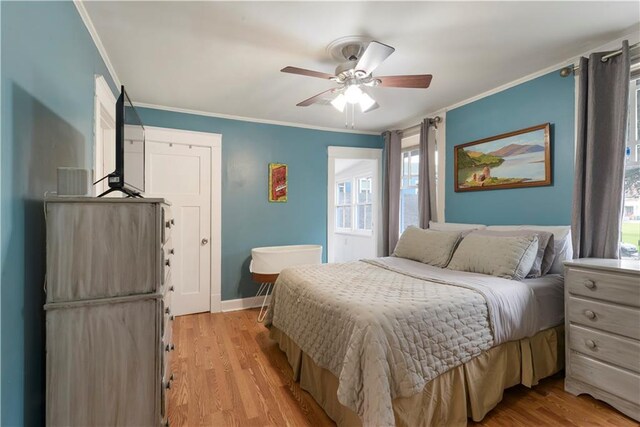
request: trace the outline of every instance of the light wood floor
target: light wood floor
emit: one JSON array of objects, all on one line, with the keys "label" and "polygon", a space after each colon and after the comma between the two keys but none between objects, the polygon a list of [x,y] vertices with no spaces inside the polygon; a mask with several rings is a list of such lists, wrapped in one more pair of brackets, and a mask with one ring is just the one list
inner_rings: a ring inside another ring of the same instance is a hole
[{"label": "light wood floor", "polygon": [[[256,321],[256,309],[220,314],[202,314],[178,317],[174,323],[174,342],[177,346],[171,366],[176,378],[170,393],[169,416],[171,426],[328,426],[335,425],[309,395],[292,380],[292,373],[285,356],[268,337],[268,330]],[[605,404],[587,396],[575,397],[563,391],[563,377],[558,375],[544,381],[533,389],[517,386],[506,391],[502,402],[479,423],[469,423],[476,426],[637,426],[638,424]]]}]

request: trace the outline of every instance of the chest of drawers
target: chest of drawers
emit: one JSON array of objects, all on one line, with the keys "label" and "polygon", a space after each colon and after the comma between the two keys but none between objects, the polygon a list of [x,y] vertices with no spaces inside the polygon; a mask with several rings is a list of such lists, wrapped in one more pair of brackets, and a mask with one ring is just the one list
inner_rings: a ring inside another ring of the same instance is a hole
[{"label": "chest of drawers", "polygon": [[640,421],[640,261],[588,259],[565,262],[565,311],[566,367],[565,390],[575,395],[585,393],[604,401],[636,420]]},{"label": "chest of drawers", "polygon": [[119,199],[57,198],[46,201],[47,242],[46,327],[46,421],[50,426],[80,426],[99,425],[122,426],[152,426],[167,425],[166,403],[173,378],[170,367],[171,356],[175,347],[172,341],[171,285],[171,230],[173,223],[169,205],[161,199]]}]

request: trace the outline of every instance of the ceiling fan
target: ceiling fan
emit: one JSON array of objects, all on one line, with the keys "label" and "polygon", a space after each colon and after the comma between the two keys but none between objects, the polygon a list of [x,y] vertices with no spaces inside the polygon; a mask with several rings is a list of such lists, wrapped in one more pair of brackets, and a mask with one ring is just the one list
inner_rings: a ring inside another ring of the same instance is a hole
[{"label": "ceiling fan", "polygon": [[373,76],[372,72],[396,50],[392,47],[376,41],[366,42],[358,38],[347,38],[338,40],[330,45],[328,49],[334,48],[334,58],[344,61],[335,69],[335,75],[291,66],[284,67],[280,72],[302,75],[330,80],[337,83],[338,87],[324,91],[297,104],[297,106],[305,107],[314,104],[325,104],[329,103],[340,112],[344,112],[346,106],[352,106],[352,114],[357,104],[363,113],[375,110],[379,106],[372,96],[369,89],[375,87],[415,88],[422,89],[428,88],[432,79],[431,74],[390,76]]}]

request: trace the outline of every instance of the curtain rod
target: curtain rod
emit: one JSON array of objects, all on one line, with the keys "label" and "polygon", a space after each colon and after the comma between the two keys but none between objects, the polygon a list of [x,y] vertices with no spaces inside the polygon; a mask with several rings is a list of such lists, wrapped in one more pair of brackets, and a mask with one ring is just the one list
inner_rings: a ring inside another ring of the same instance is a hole
[{"label": "curtain rod", "polygon": [[[567,77],[573,73],[579,70],[580,67],[577,65],[573,66],[567,66],[560,70],[560,75],[563,77]],[[609,53],[601,58],[601,62],[607,62],[609,59],[622,54],[622,49],[618,49]],[[640,47],[640,42],[639,42],[629,46],[629,50],[634,49]],[[640,58],[640,55],[635,55],[631,60]]]},{"label": "curtain rod", "polygon": [[[442,122],[442,118],[440,116],[436,116],[434,117],[429,119],[429,126],[435,126],[437,129],[437,124]],[[417,125],[412,126],[403,130],[402,131],[403,134],[407,133],[411,133],[420,130],[421,124],[417,124]]]}]

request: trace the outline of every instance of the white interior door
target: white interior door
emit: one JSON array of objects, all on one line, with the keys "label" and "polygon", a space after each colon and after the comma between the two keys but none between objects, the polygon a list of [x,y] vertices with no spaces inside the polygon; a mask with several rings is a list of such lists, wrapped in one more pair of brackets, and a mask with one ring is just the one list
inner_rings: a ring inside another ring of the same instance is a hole
[{"label": "white interior door", "polygon": [[175,253],[172,259],[172,283],[175,288],[172,307],[176,315],[211,311],[211,223],[211,198],[212,182],[211,169],[211,147],[152,140],[148,136],[145,149],[146,190],[145,197],[163,197],[171,203],[171,209],[175,222],[171,237]]}]

